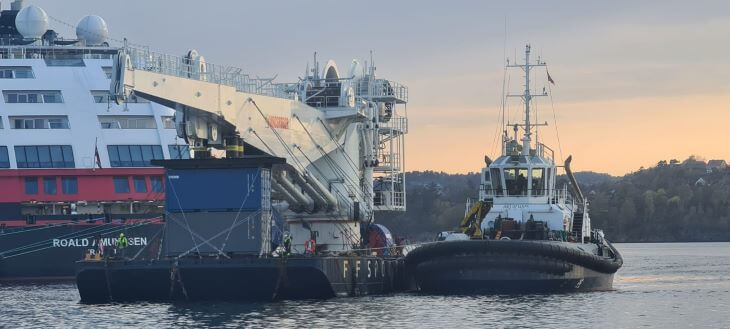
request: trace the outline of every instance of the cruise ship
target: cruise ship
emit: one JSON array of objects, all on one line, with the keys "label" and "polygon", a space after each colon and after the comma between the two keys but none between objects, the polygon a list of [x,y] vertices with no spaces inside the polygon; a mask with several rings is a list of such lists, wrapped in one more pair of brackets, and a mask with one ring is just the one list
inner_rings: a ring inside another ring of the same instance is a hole
[{"label": "cruise ship", "polygon": [[[42,9],[16,0],[0,17],[0,88],[2,92],[0,145],[0,187],[0,222],[0,280],[76,277],[83,299],[115,300],[145,298],[144,291],[127,289],[130,276],[115,275],[118,268],[124,273],[131,266],[156,264],[167,287],[202,260],[233,259],[231,266],[254,263],[253,278],[275,269],[278,274],[270,286],[234,274],[228,278],[253,290],[264,287],[264,296],[308,297],[363,294],[390,291],[397,276],[394,245],[386,228],[374,224],[376,212],[406,210],[404,147],[408,126],[405,108],[408,101],[407,86],[377,76],[372,54],[368,61],[351,60],[348,71],[340,71],[333,59],[320,66],[316,54],[304,77],[290,84],[247,75],[242,69],[210,63],[194,49],[181,56],[158,53],[120,40],[112,48],[106,23],[99,16],[85,16],[75,25],[75,38],[67,40],[49,28],[49,17]],[[326,289],[306,280],[300,286],[289,279],[281,260],[291,261],[292,271],[304,269]],[[119,255],[110,253],[122,233],[129,245]],[[240,175],[255,169],[268,174],[243,181]],[[213,172],[222,174],[194,185],[185,183]],[[253,208],[245,196],[254,193],[262,201]],[[291,244],[280,253],[282,235]],[[184,294],[192,283],[173,289]],[[231,286],[221,287],[219,298],[229,292]],[[228,177],[223,167],[239,173]],[[189,170],[203,170],[204,174],[190,174]],[[94,288],[103,281],[107,289]],[[217,265],[204,269],[217,272]],[[199,282],[210,282],[211,274]]]},{"label": "cruise ship", "polygon": [[98,16],[85,16],[77,24],[75,38],[64,38],[50,28],[48,14],[41,8],[16,0],[0,13],[0,167],[0,280],[74,277],[73,263],[88,250],[99,250],[99,243],[112,245],[122,231],[129,237],[130,253],[138,252],[151,243],[159,230],[164,199],[163,169],[151,166],[150,160],[191,158],[187,142],[177,137],[173,109],[133,95],[121,104],[109,100],[112,57],[119,49],[109,46],[107,24]]}]

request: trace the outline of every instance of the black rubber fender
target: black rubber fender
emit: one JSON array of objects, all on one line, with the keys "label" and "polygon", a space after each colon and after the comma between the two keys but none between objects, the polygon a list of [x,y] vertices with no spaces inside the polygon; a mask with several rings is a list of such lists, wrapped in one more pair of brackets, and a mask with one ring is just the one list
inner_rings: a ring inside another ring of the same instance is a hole
[{"label": "black rubber fender", "polygon": [[406,255],[404,263],[408,266],[413,266],[425,261],[442,257],[451,257],[459,255],[476,255],[488,253],[520,254],[542,256],[565,261],[604,273],[614,273],[622,266],[623,261],[617,250],[609,242],[609,246],[614,253],[614,258],[603,258],[574,248],[558,245],[552,242],[511,240],[507,241],[497,240],[460,240],[458,241],[445,241],[426,244],[413,250]]}]

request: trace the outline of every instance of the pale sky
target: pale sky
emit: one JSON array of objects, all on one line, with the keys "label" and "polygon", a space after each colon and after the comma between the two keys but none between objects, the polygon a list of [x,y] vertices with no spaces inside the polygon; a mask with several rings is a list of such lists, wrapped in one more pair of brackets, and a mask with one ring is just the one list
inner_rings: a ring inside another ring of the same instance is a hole
[{"label": "pale sky", "polygon": [[[373,50],[379,76],[409,85],[410,99],[408,110],[410,133],[407,137],[407,170],[476,171],[482,167],[485,153],[494,158],[499,149],[493,142],[499,118],[505,47],[505,18],[507,22],[506,47],[508,56],[519,55],[527,41],[546,62],[556,84],[552,89],[561,145],[557,143],[550,99],[537,100],[538,120],[552,124],[540,131],[541,140],[566,157],[572,153],[574,169],[599,171],[619,175],[672,158],[683,159],[690,155],[730,160],[730,41],[730,1],[524,1],[520,2],[464,1],[240,1],[136,0],[114,1],[84,0],[25,0],[44,8],[52,18],[50,26],[64,36],[74,37],[73,29],[55,20],[75,25],[82,16],[93,13],[106,19],[112,37],[150,46],[153,50],[180,55],[194,47],[210,62],[241,67],[258,76],[278,76],[277,81],[293,81],[300,76],[316,50],[322,63],[332,57],[346,70],[352,58],[366,59]],[[511,71],[509,90],[519,91],[520,71]],[[546,84],[544,71],[536,70],[537,88]],[[513,121],[519,113],[520,104],[513,101],[509,106]]]}]

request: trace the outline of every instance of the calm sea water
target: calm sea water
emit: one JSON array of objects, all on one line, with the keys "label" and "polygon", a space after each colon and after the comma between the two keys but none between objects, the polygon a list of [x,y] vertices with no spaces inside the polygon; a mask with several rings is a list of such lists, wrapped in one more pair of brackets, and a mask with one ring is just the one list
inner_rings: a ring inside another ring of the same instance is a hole
[{"label": "calm sea water", "polygon": [[82,305],[74,284],[32,285],[0,285],[0,326],[10,328],[41,327],[95,328],[217,327],[356,327],[483,328],[499,327],[570,328],[730,328],[730,243],[672,243],[668,244],[618,244],[626,263],[616,276],[615,291],[553,295],[493,296],[427,296],[412,294],[356,298],[341,298],[323,301],[306,301],[267,303],[226,303],[134,304]]}]

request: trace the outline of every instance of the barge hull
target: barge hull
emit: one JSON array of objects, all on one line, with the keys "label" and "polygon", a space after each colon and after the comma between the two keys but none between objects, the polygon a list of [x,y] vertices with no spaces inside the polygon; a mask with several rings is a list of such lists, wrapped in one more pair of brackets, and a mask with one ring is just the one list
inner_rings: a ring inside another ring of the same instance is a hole
[{"label": "barge hull", "polygon": [[77,284],[82,302],[93,303],[143,301],[210,300],[229,300],[268,301],[284,299],[322,299],[340,296],[354,296],[391,293],[398,290],[401,276],[397,260],[377,257],[334,257],[323,257],[261,258],[203,259],[188,258],[177,260],[137,261],[83,261],[77,263]]}]

